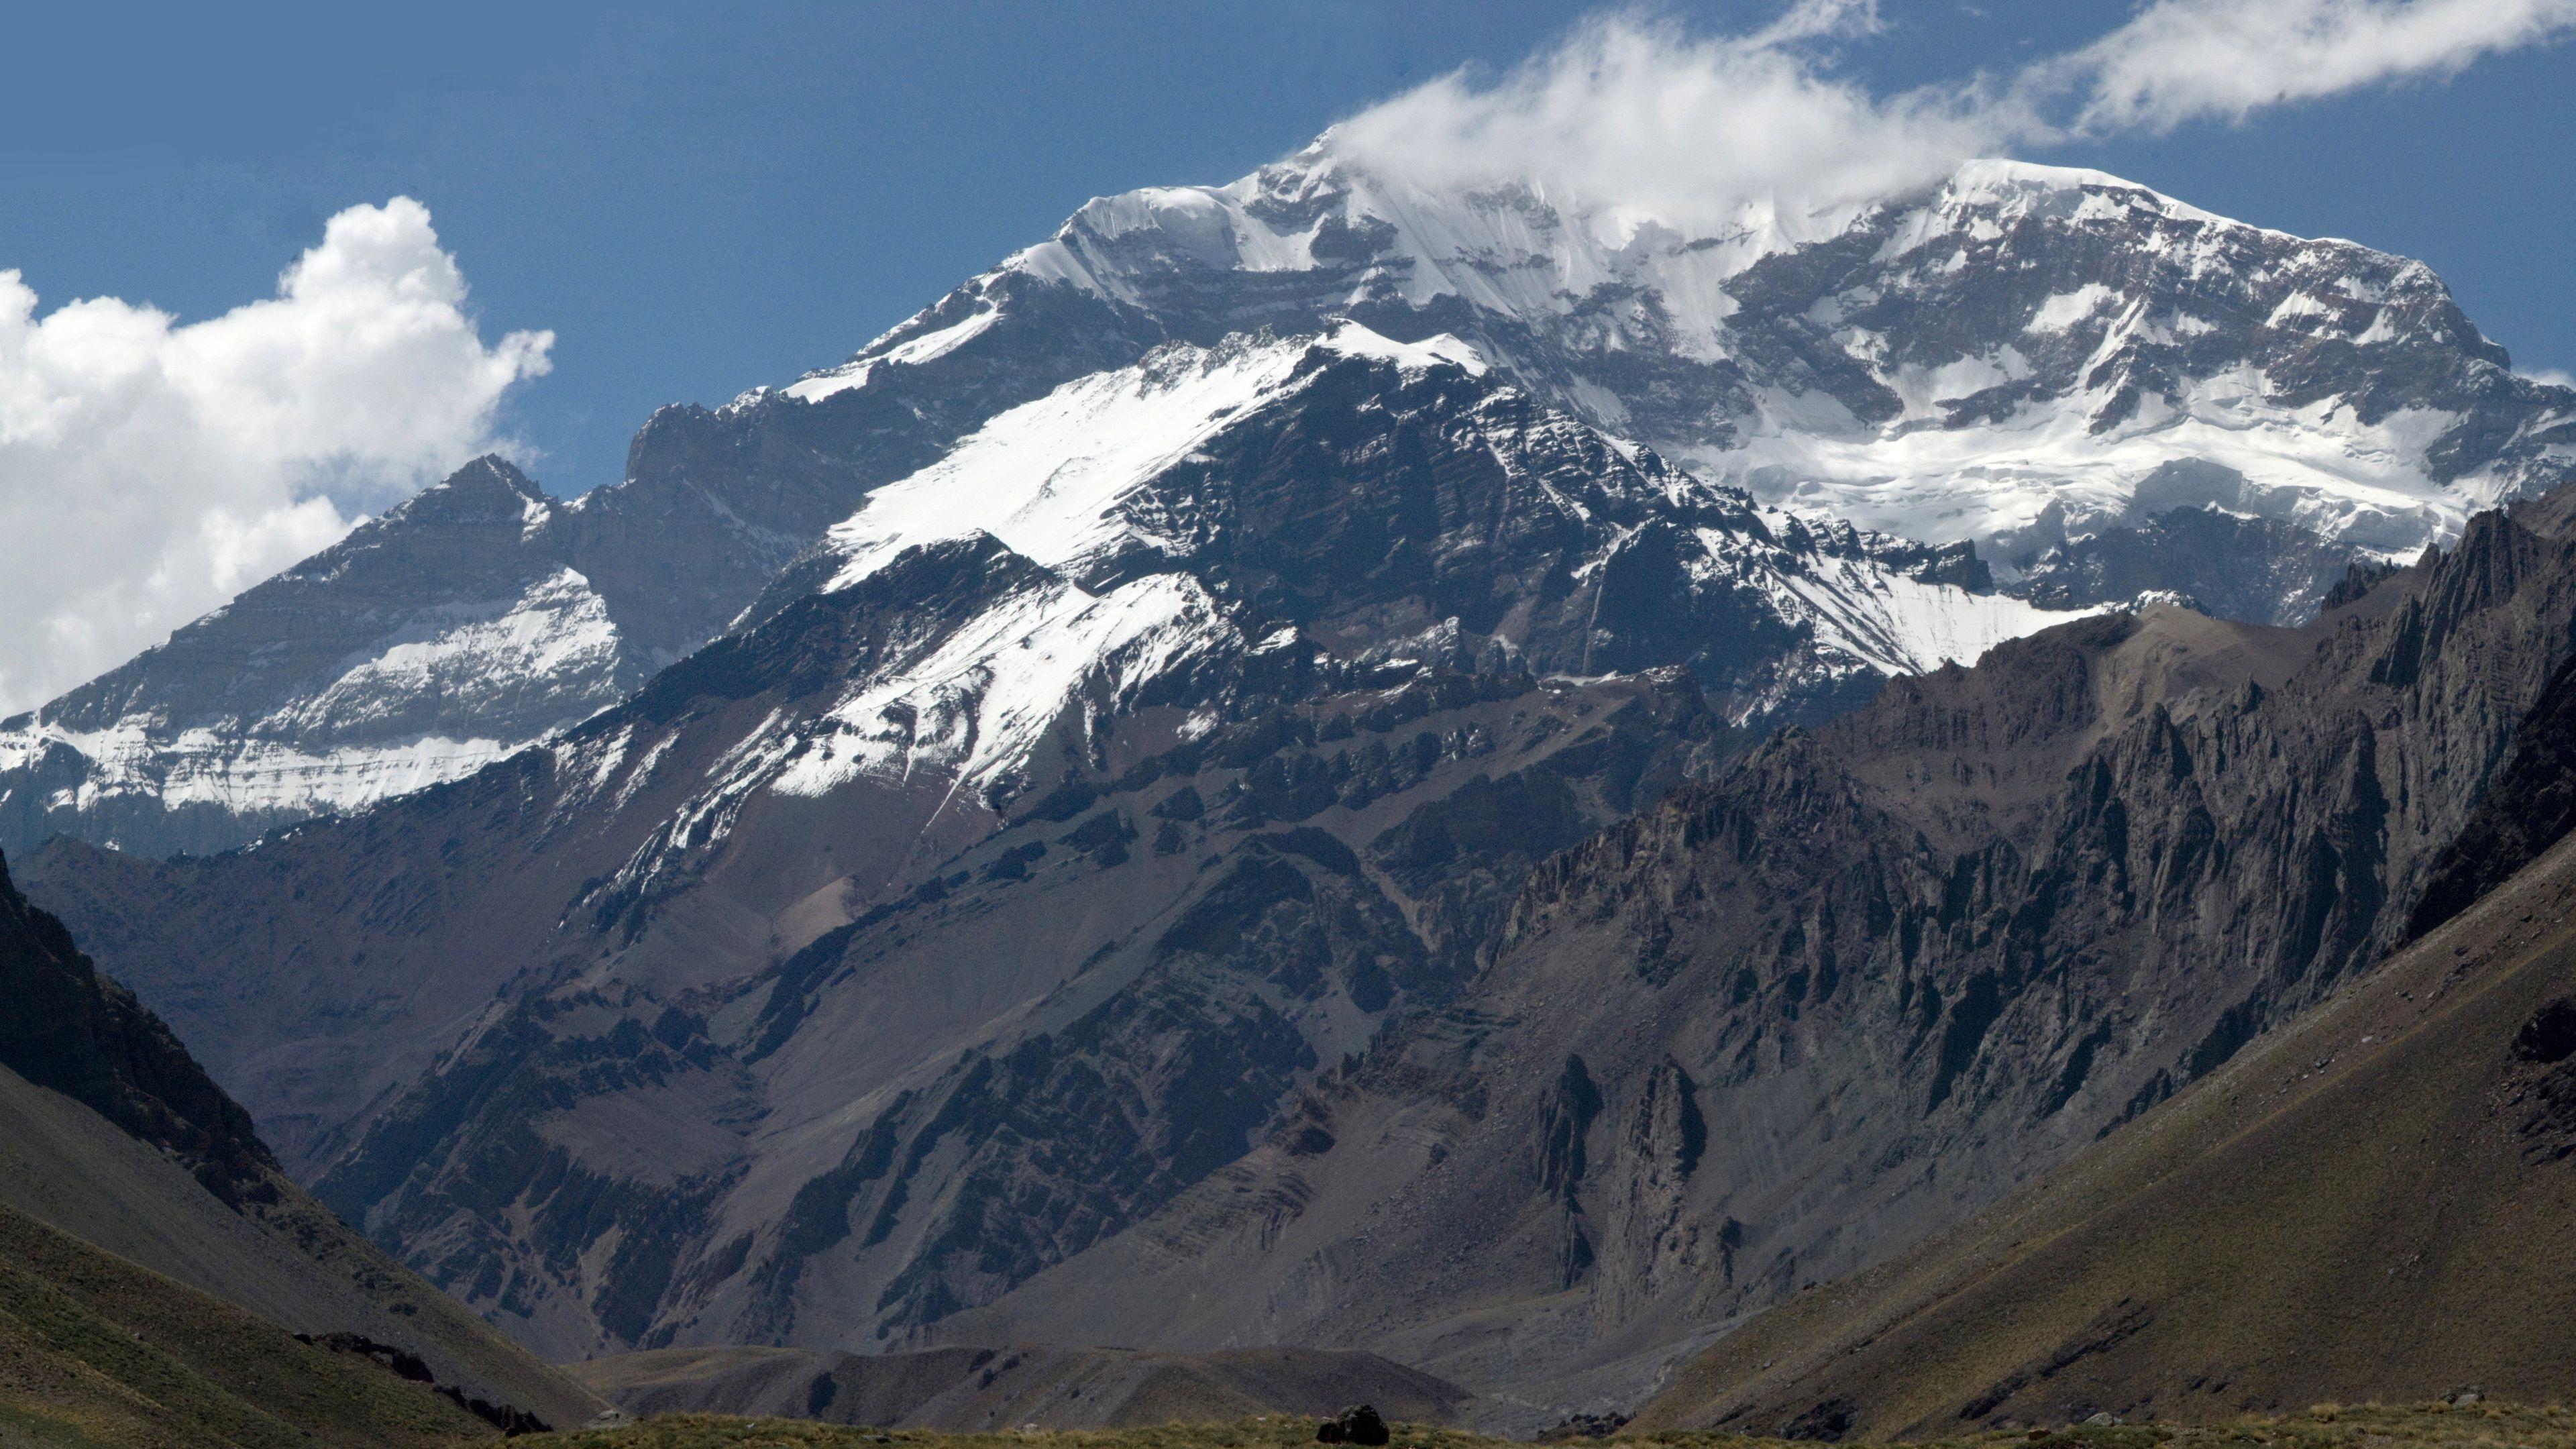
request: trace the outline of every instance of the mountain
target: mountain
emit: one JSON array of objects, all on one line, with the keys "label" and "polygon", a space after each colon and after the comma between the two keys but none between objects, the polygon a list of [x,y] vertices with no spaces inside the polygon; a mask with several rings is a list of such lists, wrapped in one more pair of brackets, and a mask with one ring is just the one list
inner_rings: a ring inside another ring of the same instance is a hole
[{"label": "mountain", "polygon": [[[1504,1388],[1554,1412],[1626,1412],[1655,1385],[1674,1353],[1938,1232],[2160,1102],[2355,979],[2466,881],[2460,841],[2546,841],[2567,822],[2556,777],[2576,617],[2576,540],[2493,512],[2473,519],[2457,550],[2386,577],[2300,630],[2226,623],[2170,606],[2077,622],[1992,650],[1977,667],[1892,682],[1871,704],[1814,730],[1789,730],[1532,872],[1488,961],[1454,1001],[1394,1020],[1366,1054],[1313,1084],[1269,1139],[1123,1234],[935,1327],[962,1342],[1082,1335],[1169,1349],[1242,1341],[1362,1345],[1493,1396]],[[2500,808],[2527,798],[2558,802],[2529,829],[2499,829]]]},{"label": "mountain", "polygon": [[2181,589],[2215,531],[2280,575],[2246,602],[2262,622],[2306,616],[2354,555],[2401,559],[2456,536],[2470,511],[2565,479],[2576,392],[2517,376],[2421,262],[2233,223],[2103,173],[1980,160],[1920,193],[1803,217],[1760,206],[1699,233],[1557,201],[1527,186],[1438,193],[1385,178],[1326,139],[1227,187],[1156,188],[1089,202],[1052,238],[971,281],[839,367],[738,401],[730,412],[754,417],[910,385],[916,370],[985,367],[1083,337],[1214,341],[1262,326],[1297,333],[1346,317],[1401,341],[1451,333],[1551,405],[1769,501],[1927,543],[1970,542],[2080,603],[2121,599],[2087,582],[2144,553],[2146,588]]},{"label": "mountain", "polygon": [[552,498],[501,459],[483,458],[108,674],[0,727],[0,848],[27,851],[58,830],[150,855],[230,849],[277,825],[342,812],[466,774],[619,701],[656,671],[707,641],[855,497],[838,474],[818,483],[763,462],[727,471],[716,489],[640,446],[635,479],[567,502]]},{"label": "mountain", "polygon": [[520,1351],[339,1224],[281,1174],[244,1113],[213,1084],[162,1024],[117,985],[97,975],[56,920],[30,907],[0,869],[0,1167],[0,1422],[29,1433],[76,1425],[103,1442],[170,1445],[435,1444],[493,1432],[507,1405],[572,1424],[598,1411],[600,1401]]},{"label": "mountain", "polygon": [[[60,842],[39,856],[48,899],[197,1041],[324,1200],[441,1283],[555,1356],[678,1342],[879,1340],[981,1301],[1143,1216],[1246,1149],[1310,1081],[1400,1011],[1455,996],[1532,865],[1740,748],[1744,716],[1824,714],[1911,670],[2053,617],[1943,580],[1973,560],[1770,513],[1541,406],[1453,344],[1399,345],[1348,327],[1324,337],[1173,348],[1007,412],[830,530],[723,639],[660,674],[627,702],[466,779],[267,837],[255,851],[159,864]],[[874,1163],[898,1136],[923,1143],[900,1167]],[[834,1261],[855,1232],[869,1260]],[[864,1188],[874,1220],[844,1222]]]},{"label": "mountain", "polygon": [[[875,1352],[1042,1340],[1189,1353],[1252,1344],[1366,1349],[1464,1386],[1509,1428],[1632,1406],[1674,1358],[1798,1290],[1919,1243],[2204,1075],[2484,888],[2554,827],[2490,810],[2498,784],[2546,766],[2576,619],[2566,506],[2469,514],[2557,477],[2575,395],[2517,378],[2418,264],[2229,224],[2105,176],[1980,163],[1913,198],[1691,238],[1567,212],[1528,190],[1426,197],[1381,182],[1325,146],[1231,186],[1112,197],[829,372],[646,424],[622,485],[567,505],[486,464],[148,657],[95,708],[242,741],[246,720],[351,721],[310,757],[502,716],[455,684],[510,703],[480,768],[222,853],[158,860],[73,839],[106,818],[69,785],[30,888],[192,1042],[316,1196],[379,1245],[548,1357],[743,1343]],[[2137,585],[2214,597],[2239,623],[2161,602],[2074,618]],[[346,616],[309,656],[278,649],[314,614]],[[169,793],[138,792],[135,820],[177,819]],[[224,805],[209,833],[284,820]]]},{"label": "mountain", "polygon": [[150,853],[228,848],[273,825],[344,810],[466,773],[615,701],[643,680],[648,664],[557,534],[565,510],[505,463],[484,459],[359,529],[339,544],[261,584],[122,667],[0,728],[0,844],[24,852],[59,828]]},{"label": "mountain", "polygon": [[2568,477],[2576,393],[2515,375],[2422,263],[2229,222],[2101,173],[1977,161],[1920,193],[1806,217],[1756,210],[1691,232],[1557,201],[1526,187],[1431,193],[1381,176],[1330,138],[1226,187],[1155,188],[1089,202],[1052,239],[1013,255],[835,367],[716,408],[666,407],[638,432],[623,481],[565,504],[487,459],[102,679],[0,727],[0,847],[25,851],[57,831],[151,855],[230,848],[274,827],[457,777],[600,709],[728,627],[788,563],[880,486],[920,475],[970,434],[1085,377],[1100,386],[1177,342],[1205,351],[1261,335],[1321,336],[1350,321],[1409,346],[1444,336],[1540,406],[1824,527],[1974,549],[1946,577],[2063,609],[2179,592],[2226,616],[2289,624],[2311,615],[2354,558],[2395,562],[2456,536],[2469,511]]},{"label": "mountain", "polygon": [[[1011,600],[1055,600],[1065,577],[980,530],[934,544],[888,541],[859,515],[808,562],[827,582],[554,743],[463,781],[219,859],[154,864],[58,844],[41,862],[47,889],[131,978],[205,1024],[270,1120],[321,1123],[293,1141],[326,1201],[546,1352],[747,1342],[863,1348],[1056,1340],[1189,1352],[1243,1342],[1366,1348],[1484,1394],[1498,1424],[1631,1407],[1672,1357],[1785,1298],[1922,1241],[2198,1079],[2370,966],[2438,898],[2478,888],[2459,841],[2546,842],[2548,817],[2505,828],[2499,800],[2545,799],[2576,629],[2576,544],[2547,507],[2474,519],[2457,549],[2352,588],[2302,629],[2227,623],[2169,605],[2079,620],[1883,688],[1868,705],[1741,754],[1703,691],[1654,672],[1588,682],[1435,669],[1403,682],[1259,642],[1387,607],[1370,591],[1212,635],[1189,613],[1114,611],[1155,629],[1073,631],[1108,647],[977,650],[1096,661],[1027,767],[979,775],[982,742],[1016,738],[978,671],[923,667]],[[1241,423],[1324,435],[1327,378],[1407,364],[1328,348],[1312,388]],[[1200,558],[1163,583],[1248,609],[1288,593]],[[1469,415],[1492,400],[1465,367],[1441,361],[1357,395],[1446,386]],[[846,884],[911,852],[899,894]],[[1323,589],[1340,576],[1309,555],[1272,571]]]},{"label": "mountain", "polygon": [[1791,1300],[1688,1365],[1639,1415],[1638,1427],[1807,1425],[1850,1435],[1922,1435],[2094,1414],[2192,1421],[2327,1402],[2424,1401],[2468,1391],[2531,1403],[2563,1401],[2572,1387],[2563,1334],[2576,1283],[2554,1245],[2570,1232],[2569,1159],[2576,1149],[2576,951],[2566,920],[2576,896],[2576,848],[2563,843],[2463,914],[2181,1095],[1960,1227],[1882,1267]]}]

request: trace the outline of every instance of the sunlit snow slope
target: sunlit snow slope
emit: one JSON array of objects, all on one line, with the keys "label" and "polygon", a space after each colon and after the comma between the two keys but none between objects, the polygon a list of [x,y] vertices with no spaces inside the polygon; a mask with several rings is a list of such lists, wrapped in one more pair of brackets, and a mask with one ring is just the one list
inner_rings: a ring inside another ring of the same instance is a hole
[{"label": "sunlit snow slope", "polygon": [[[723,843],[756,797],[824,798],[853,786],[935,789],[950,808],[991,808],[1046,781],[1047,742],[1094,738],[1145,703],[1174,703],[1213,728],[1247,680],[1294,668],[1349,675],[1390,688],[1438,670],[1525,670],[1580,678],[1687,664],[1722,711],[1739,721],[1822,716],[1869,692],[1878,678],[1974,660],[1992,645],[2073,616],[1975,588],[1966,557],[1804,521],[1668,467],[1654,454],[1538,404],[1454,337],[1399,344],[1354,323],[1322,336],[1167,344],[1134,366],[1091,374],[993,417],[928,468],[876,490],[745,614],[748,649],[793,610],[865,588],[895,606],[918,574],[953,588],[954,568],[928,558],[1005,558],[974,591],[891,633],[819,708],[768,714],[729,747],[604,892],[657,889]],[[615,776],[631,748],[621,735],[609,752],[565,767]],[[1451,598],[1456,612],[1424,615],[1409,590]]]}]

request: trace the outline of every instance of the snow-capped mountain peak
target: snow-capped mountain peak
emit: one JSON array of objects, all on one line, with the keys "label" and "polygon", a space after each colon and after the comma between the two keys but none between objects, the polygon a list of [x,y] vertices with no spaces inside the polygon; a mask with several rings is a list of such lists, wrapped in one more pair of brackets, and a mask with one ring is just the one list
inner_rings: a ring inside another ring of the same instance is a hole
[{"label": "snow-capped mountain peak", "polygon": [[[256,826],[459,772],[582,717],[728,627],[752,628],[793,599],[863,581],[912,548],[982,534],[1095,601],[1145,576],[1188,575],[1256,638],[1356,601],[1369,547],[1421,589],[1407,625],[1579,674],[1694,660],[1736,718],[1825,707],[1887,671],[1925,668],[2054,617],[2029,605],[2102,606],[2165,588],[2242,616],[2286,620],[2312,609],[2354,559],[2406,557],[2454,535],[2470,510],[2576,472],[2576,392],[2516,375],[2420,262],[2236,223],[2103,173],[1978,160],[1919,192],[1795,215],[1759,201],[1700,225],[1527,183],[1435,190],[1378,176],[1328,140],[1227,185],[1147,188],[1087,203],[1061,227],[831,367],[716,409],[664,408],[640,433],[624,483],[560,504],[498,464],[431,491],[260,594],[284,613],[246,599],[11,738],[0,815],[13,841],[66,827],[178,849],[236,843]],[[1407,469],[1428,455],[1488,460],[1486,533],[1428,511]],[[1511,557],[1606,593],[1604,624],[1575,626],[1483,569]],[[162,830],[178,775],[207,777],[207,829]],[[1321,518],[1350,530],[1332,553],[1255,546]],[[1341,500],[1289,487],[1278,458],[1292,455],[1351,491]],[[1757,594],[1720,649],[1683,639]],[[1355,635],[1344,657],[1411,657]],[[1276,426],[1333,417],[1350,440]],[[257,734],[277,770],[232,752]],[[330,630],[284,616],[306,606],[329,612]],[[1537,612],[1477,617],[1506,595]]]},{"label": "snow-capped mountain peak", "polygon": [[[1719,226],[1680,227],[1628,208],[1579,204],[1525,184],[1436,194],[1386,181],[1323,143],[1226,186],[1150,188],[1087,203],[1061,228],[835,368],[789,388],[793,398],[830,398],[900,365],[991,366],[1024,324],[1051,336],[1076,298],[1103,335],[1212,342],[1259,327],[1305,335],[1354,319],[1393,339],[1450,333],[1547,403],[1765,499],[1929,542],[1977,542],[2008,569],[2036,568],[2058,589],[2099,550],[2181,507],[2225,509],[2245,547],[2316,555],[2268,611],[2295,616],[2345,558],[2402,556],[2453,536],[2469,511],[2565,477],[2576,454],[2576,394],[2516,375],[2421,262],[2235,222],[2103,172],[1977,159],[1920,193],[1794,216],[1757,202]],[[2203,587],[2185,556],[2165,583]]]},{"label": "snow-capped mountain peak", "polygon": [[[1460,339],[1441,333],[1409,344],[1346,321],[1314,336],[1234,335],[1212,347],[1166,343],[1133,366],[1086,375],[992,417],[926,469],[878,489],[781,583],[836,593],[859,587],[900,558],[963,541],[986,539],[1041,568],[1050,582],[1018,588],[983,621],[882,677],[861,678],[781,783],[844,778],[852,768],[916,770],[925,737],[948,741],[932,753],[987,787],[1010,775],[1047,712],[1030,699],[1070,700],[1114,678],[1104,697],[1129,696],[1157,668],[1240,653],[1254,637],[1340,638],[1346,658],[1371,654],[1343,615],[1387,609],[1370,577],[1283,582],[1270,535],[1314,508],[1351,517],[1330,527],[1437,556],[1505,555],[1474,566],[1523,572],[1552,557],[1585,596],[1668,569],[1655,585],[1681,615],[1754,608],[1762,629],[1806,638],[1804,662],[1786,669],[1761,647],[1713,677],[1739,717],[1806,709],[1857,679],[1972,661],[1994,643],[2069,617],[1936,576],[1919,550],[1827,520],[1798,517],[1670,468],[1651,452],[1538,404]],[[1542,623],[1543,596],[1451,630],[1454,648],[1584,674],[1607,662],[1595,607],[1581,629]],[[1494,500],[1478,518],[1443,522],[1397,455],[1411,446],[1490,474]],[[1679,621],[1667,650],[1710,667],[1744,641],[1699,636]],[[1006,692],[1017,727],[998,727],[980,698]],[[1438,534],[1411,540],[1390,529],[1398,516]],[[750,618],[773,616],[787,601],[774,597]]]}]

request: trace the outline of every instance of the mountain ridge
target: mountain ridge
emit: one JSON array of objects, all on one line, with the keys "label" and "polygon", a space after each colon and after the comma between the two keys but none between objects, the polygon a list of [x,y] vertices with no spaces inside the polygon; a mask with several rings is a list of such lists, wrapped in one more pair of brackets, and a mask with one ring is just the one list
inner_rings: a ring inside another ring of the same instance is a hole
[{"label": "mountain ridge", "polygon": [[960,1337],[1047,1336],[1075,1325],[1169,1349],[1231,1339],[1359,1343],[1491,1394],[1506,1385],[1572,1412],[1626,1412],[1682,1346],[1941,1227],[2206,1073],[2406,939],[2412,906],[2514,752],[2518,723],[2553,711],[2570,593],[2568,544],[2482,514],[2455,553],[2426,561],[2302,632],[2227,625],[2169,608],[2073,623],[1997,650],[1977,669],[1893,682],[1876,702],[1813,731],[1789,731],[1531,872],[1477,986],[1452,1007],[1411,1015],[1349,1073],[1317,1084],[1300,1120],[1321,1133],[1308,1152],[1285,1130],[1135,1230],[937,1328]]},{"label": "mountain ridge", "polygon": [[[2355,558],[2389,562],[2453,537],[2470,511],[2556,482],[2576,441],[2576,394],[2516,376],[2421,263],[2227,221],[2105,174],[1976,161],[1919,193],[1803,218],[1759,212],[1707,236],[1591,214],[1523,187],[1422,195],[1376,177],[1326,140],[1226,187],[1150,188],[1086,203],[1054,238],[1021,251],[873,341],[849,362],[714,408],[665,407],[636,434],[624,481],[560,504],[520,481],[531,537],[414,533],[500,585],[471,596],[415,579],[392,630],[344,638],[340,660],[281,696],[253,657],[296,648],[301,624],[210,617],[126,668],[0,731],[0,847],[27,850],[58,829],[152,854],[231,848],[268,829],[456,776],[589,714],[742,619],[798,555],[881,486],[920,474],[1000,416],[1177,342],[1206,349],[1257,332],[1315,336],[1354,322],[1408,347],[1447,333],[1542,404],[1809,520],[1983,552],[1973,571],[2048,607],[2094,607],[2174,591],[2233,616],[2288,623],[2307,616]],[[425,687],[434,671],[525,672],[532,650],[559,654],[507,712],[440,712]],[[271,693],[256,712],[171,708],[172,699],[247,685]],[[336,630],[377,606],[345,583],[308,609]],[[379,741],[347,728],[350,708],[416,723]],[[181,660],[198,640],[237,637],[233,663]],[[137,707],[102,712],[102,685]]]}]

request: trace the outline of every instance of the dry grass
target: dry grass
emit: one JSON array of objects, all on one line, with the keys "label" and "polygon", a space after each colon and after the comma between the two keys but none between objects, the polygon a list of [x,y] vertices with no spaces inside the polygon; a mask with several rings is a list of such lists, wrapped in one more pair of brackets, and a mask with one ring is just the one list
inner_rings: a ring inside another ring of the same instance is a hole
[{"label": "dry grass", "polygon": [[[2576,1414],[2560,1407],[2534,1408],[2496,1404],[2452,1406],[2437,1403],[2407,1407],[2321,1405],[2299,1413],[2205,1425],[2087,1425],[1926,1441],[1921,1449],[2232,1449],[2232,1445],[2294,1449],[2576,1449]],[[787,1420],[675,1414],[620,1428],[559,1433],[514,1441],[531,1449],[868,1449],[890,1445],[914,1449],[1301,1449],[1313,1443],[1313,1420],[1278,1417],[1226,1424],[1172,1425],[1109,1431],[1035,1431],[1007,1434],[957,1435],[905,1430],[882,1431]],[[1720,1434],[1675,1432],[1622,1438],[1621,1445],[1653,1444],[1676,1449],[1772,1449],[1789,1441]],[[1509,1441],[1452,1430],[1398,1424],[1393,1449],[1499,1449]]]},{"label": "dry grass", "polygon": [[304,1344],[268,1322],[0,1206],[0,1449],[424,1449],[488,1430],[479,1420],[372,1363]]}]

